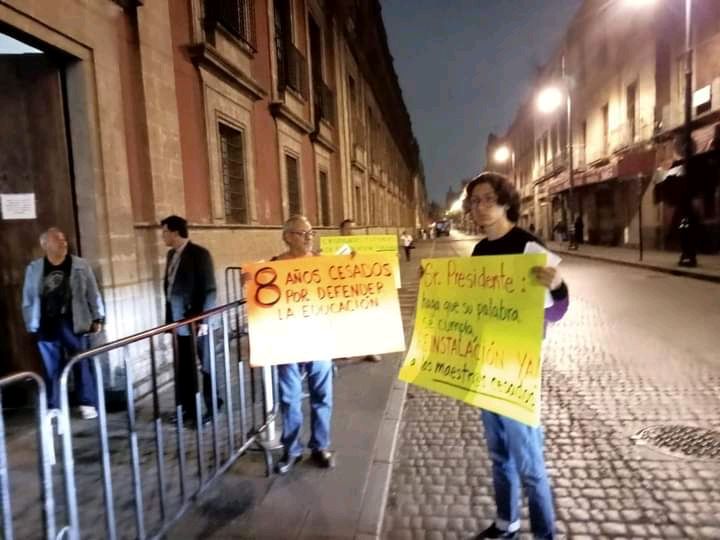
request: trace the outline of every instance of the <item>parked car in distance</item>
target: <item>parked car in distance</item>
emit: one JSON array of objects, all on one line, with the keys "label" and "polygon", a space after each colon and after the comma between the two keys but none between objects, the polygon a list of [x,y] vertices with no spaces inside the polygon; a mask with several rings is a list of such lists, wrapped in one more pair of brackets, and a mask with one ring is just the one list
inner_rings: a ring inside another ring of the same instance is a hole
[{"label": "parked car in distance", "polygon": [[450,220],[445,219],[435,222],[435,237],[445,236],[449,236],[451,227],[451,223]]}]

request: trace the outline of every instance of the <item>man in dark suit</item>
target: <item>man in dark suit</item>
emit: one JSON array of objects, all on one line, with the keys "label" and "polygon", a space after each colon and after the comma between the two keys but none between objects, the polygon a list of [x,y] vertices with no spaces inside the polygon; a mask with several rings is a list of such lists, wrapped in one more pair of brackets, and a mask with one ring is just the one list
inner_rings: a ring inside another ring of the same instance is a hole
[{"label": "man in dark suit", "polygon": [[[191,242],[188,237],[187,221],[182,217],[171,215],[161,221],[163,241],[170,249],[167,255],[164,283],[164,288],[166,299],[166,324],[195,316],[214,307],[216,300],[216,284],[213,264],[211,256],[207,249]],[[193,421],[196,417],[195,395],[198,390],[196,352],[202,366],[203,380],[203,395],[207,412],[203,417],[203,423],[210,421],[212,408],[210,363],[207,352],[209,327],[207,323],[197,324],[197,337],[193,336],[189,325],[181,327],[177,330],[177,347],[175,362],[175,381],[176,403],[182,405],[185,420]],[[218,399],[218,410],[222,405],[222,400]]]}]

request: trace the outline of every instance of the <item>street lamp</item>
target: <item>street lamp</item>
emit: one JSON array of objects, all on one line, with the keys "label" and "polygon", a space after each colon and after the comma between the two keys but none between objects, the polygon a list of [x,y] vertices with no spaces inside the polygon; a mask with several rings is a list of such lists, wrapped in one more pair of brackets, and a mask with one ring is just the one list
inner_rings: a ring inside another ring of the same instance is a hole
[{"label": "street lamp", "polygon": [[578,244],[576,241],[574,228],[575,218],[574,178],[573,151],[571,82],[569,78],[566,74],[566,63],[565,56],[563,53],[561,61],[561,76],[563,88],[562,89],[555,86],[549,86],[540,91],[537,97],[537,106],[539,111],[545,114],[549,114],[559,109],[559,108],[565,100],[567,129],[566,129],[568,164],[569,190],[569,223],[567,224],[568,240],[568,249],[573,250],[578,250]]},{"label": "street lamp", "polygon": [[505,166],[509,161],[510,175],[514,184],[516,184],[515,173],[515,152],[508,144],[503,144],[494,150],[492,157],[494,163]]}]

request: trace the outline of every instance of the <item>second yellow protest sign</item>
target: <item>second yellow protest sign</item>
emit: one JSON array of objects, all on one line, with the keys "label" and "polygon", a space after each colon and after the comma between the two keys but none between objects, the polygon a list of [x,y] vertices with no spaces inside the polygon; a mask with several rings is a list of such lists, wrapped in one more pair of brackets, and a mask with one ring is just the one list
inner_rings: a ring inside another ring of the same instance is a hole
[{"label": "second yellow protest sign", "polygon": [[358,253],[368,253],[377,252],[398,253],[398,238],[394,235],[351,235],[347,236],[320,236],[320,245],[321,251],[325,254],[335,254],[344,246],[348,246]]},{"label": "second yellow protest sign", "polygon": [[353,257],[345,256],[308,257],[271,262],[253,263],[242,268],[249,276],[245,284],[246,290],[251,366],[282,364],[401,351],[406,349],[398,296],[394,281],[393,266],[394,255],[368,254]]},{"label": "second yellow protest sign", "polygon": [[530,268],[545,265],[545,254],[433,259],[422,260],[424,271],[418,295],[414,332],[409,350],[400,371],[400,379],[457,399],[472,405],[510,417],[532,426],[539,426],[541,385],[541,349],[544,319],[544,289],[530,277]]}]

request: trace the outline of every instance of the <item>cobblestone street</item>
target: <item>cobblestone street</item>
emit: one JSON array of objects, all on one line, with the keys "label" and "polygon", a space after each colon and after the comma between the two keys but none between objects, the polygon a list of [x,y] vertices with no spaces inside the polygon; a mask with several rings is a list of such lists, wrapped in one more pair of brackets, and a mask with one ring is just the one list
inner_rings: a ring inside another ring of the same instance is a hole
[{"label": "cobblestone street", "polygon": [[[717,329],[720,325],[720,296],[715,284],[568,257],[561,266],[571,292],[571,308],[564,320],[549,329],[545,345],[543,420],[546,440],[546,459],[554,490],[559,534],[572,539],[623,538],[720,538],[720,456],[691,457],[680,453],[694,450],[681,426],[709,430],[717,448],[720,429],[720,362],[717,357]],[[478,410],[452,400],[409,385],[396,453],[384,526],[385,539],[466,539],[489,524],[495,514],[490,468]],[[670,426],[678,445],[661,449],[641,444],[632,436],[651,426]],[[465,255],[472,249],[473,241],[438,241],[416,250],[419,257]],[[527,510],[523,514],[522,537],[530,538]]]}]

